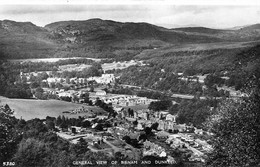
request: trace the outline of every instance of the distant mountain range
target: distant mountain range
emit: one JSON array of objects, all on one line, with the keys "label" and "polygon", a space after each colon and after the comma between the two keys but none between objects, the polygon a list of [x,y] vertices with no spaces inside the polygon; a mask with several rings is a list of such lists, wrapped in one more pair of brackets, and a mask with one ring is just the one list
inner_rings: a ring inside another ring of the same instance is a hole
[{"label": "distant mountain range", "polygon": [[99,57],[107,57],[119,50],[128,50],[141,50],[150,49],[174,45],[207,43],[230,42],[238,42],[255,41],[260,40],[260,24],[251,25],[235,29],[223,30],[225,29],[213,29],[202,27],[189,27],[169,29],[146,23],[125,23],[108,20],[94,19],[83,21],[62,21],[49,24],[44,27],[39,27],[29,22],[18,22],[7,20],[0,21],[0,54],[1,54],[9,58],[26,58],[49,57],[65,57],[76,56]]}]

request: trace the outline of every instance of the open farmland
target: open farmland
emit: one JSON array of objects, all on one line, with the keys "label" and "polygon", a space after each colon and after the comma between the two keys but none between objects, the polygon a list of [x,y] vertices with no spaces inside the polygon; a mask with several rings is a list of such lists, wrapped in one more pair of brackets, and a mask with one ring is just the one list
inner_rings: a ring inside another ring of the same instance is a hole
[{"label": "open farmland", "polygon": [[14,116],[18,118],[22,118],[26,120],[37,118],[43,119],[47,116],[56,117],[60,115],[64,115],[66,117],[73,118],[71,117],[78,118],[78,116],[83,116],[87,113],[73,114],[64,114],[61,112],[72,110],[84,106],[84,107],[94,111],[103,111],[103,109],[93,106],[88,106],[81,104],[72,103],[63,101],[55,100],[44,100],[24,99],[11,99],[3,97],[0,96],[0,105],[3,105],[8,104],[12,110],[13,108],[15,112]]},{"label": "open farmland", "polygon": [[82,71],[83,69],[91,67],[91,65],[81,64],[67,64],[69,65],[65,65],[59,66],[59,70],[62,72],[63,71]]},{"label": "open farmland", "polygon": [[[138,64],[138,62],[137,62],[133,60],[131,61],[120,62],[106,63],[102,64],[102,68],[104,71],[116,69],[121,69],[128,68],[130,66]],[[139,63],[140,63],[142,64],[141,60]]]}]

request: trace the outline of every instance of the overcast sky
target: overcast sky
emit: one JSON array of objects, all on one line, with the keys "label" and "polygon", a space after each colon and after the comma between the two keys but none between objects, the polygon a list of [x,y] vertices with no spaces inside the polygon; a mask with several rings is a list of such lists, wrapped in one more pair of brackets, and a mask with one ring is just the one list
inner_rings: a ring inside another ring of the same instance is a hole
[{"label": "overcast sky", "polygon": [[181,5],[153,3],[145,4],[124,4],[119,5],[115,4],[98,5],[96,4],[71,4],[67,5],[63,4],[57,5],[30,5],[26,4],[20,5],[12,4],[14,5],[8,5],[0,4],[0,20],[7,19],[17,21],[30,21],[39,26],[43,26],[49,23],[58,21],[69,20],[85,20],[93,18],[98,18],[123,22],[146,22],[169,28],[184,26],[201,26],[213,28],[230,28],[230,27],[246,25],[260,23],[260,6],[249,6],[241,5],[237,6],[217,5]]}]

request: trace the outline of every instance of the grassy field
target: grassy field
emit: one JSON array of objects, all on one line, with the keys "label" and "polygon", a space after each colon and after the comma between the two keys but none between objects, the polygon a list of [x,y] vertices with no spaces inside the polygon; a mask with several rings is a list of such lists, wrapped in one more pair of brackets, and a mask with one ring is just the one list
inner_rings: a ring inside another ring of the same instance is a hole
[{"label": "grassy field", "polygon": [[106,63],[102,64],[102,68],[104,71],[116,69],[121,69],[128,68],[130,66],[135,65],[138,63],[134,61],[129,61],[127,62],[120,62]]},{"label": "grassy field", "polygon": [[81,64],[67,64],[69,65],[65,65],[59,66],[60,72],[67,71],[81,71],[85,68],[87,68],[91,67],[91,65]]},{"label": "grassy field", "polygon": [[24,99],[11,99],[3,97],[0,96],[0,105],[3,105],[8,104],[12,110],[13,108],[15,112],[14,116],[17,118],[21,118],[21,117],[26,120],[37,118],[43,119],[47,116],[56,117],[60,115],[64,115],[66,117],[73,118],[71,117],[78,118],[78,116],[82,116],[86,115],[84,113],[76,114],[64,114],[61,112],[65,111],[72,110],[76,108],[80,108],[82,106],[89,109],[89,110],[98,111],[103,111],[103,109],[93,106],[88,106],[81,104],[72,103],[63,101],[55,100],[44,100]]}]

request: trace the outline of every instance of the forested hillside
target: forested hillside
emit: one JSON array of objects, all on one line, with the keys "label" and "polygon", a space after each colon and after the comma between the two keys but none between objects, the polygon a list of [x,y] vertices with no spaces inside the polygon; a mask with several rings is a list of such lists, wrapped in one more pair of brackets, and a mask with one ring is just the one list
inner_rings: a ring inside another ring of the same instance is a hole
[{"label": "forested hillside", "polygon": [[[168,29],[145,23],[124,23],[107,20],[94,19],[83,21],[67,21],[57,22],[49,24],[44,27],[39,27],[29,22],[18,22],[7,20],[0,21],[0,48],[1,50],[7,58],[27,58],[60,57],[92,57],[115,58],[123,59],[126,57],[127,59],[132,58],[145,50],[150,49],[169,47],[173,48],[179,45],[183,46],[193,44],[202,45],[205,50],[215,48],[217,44],[219,48],[230,48],[230,45],[235,45],[231,48],[244,47],[243,42],[252,42],[259,40],[260,35],[259,26],[246,27],[240,30],[215,30],[204,28],[194,28]],[[194,48],[194,46],[190,46],[189,49]],[[201,49],[200,47],[194,49]]]},{"label": "forested hillside", "polygon": [[225,81],[225,84],[229,86],[234,86],[239,90],[246,82],[245,78],[251,77],[255,77],[259,78],[260,50],[260,45],[250,48],[228,49],[218,49],[214,50],[171,52],[158,56],[153,57],[145,61],[146,66],[141,66],[131,67],[122,71],[120,81],[123,83],[152,88],[165,91],[170,91],[176,93],[194,94],[197,92],[202,92],[201,83],[181,81],[179,78],[178,73],[183,73],[184,76],[192,76],[210,74],[220,77],[229,77],[230,79]]}]

